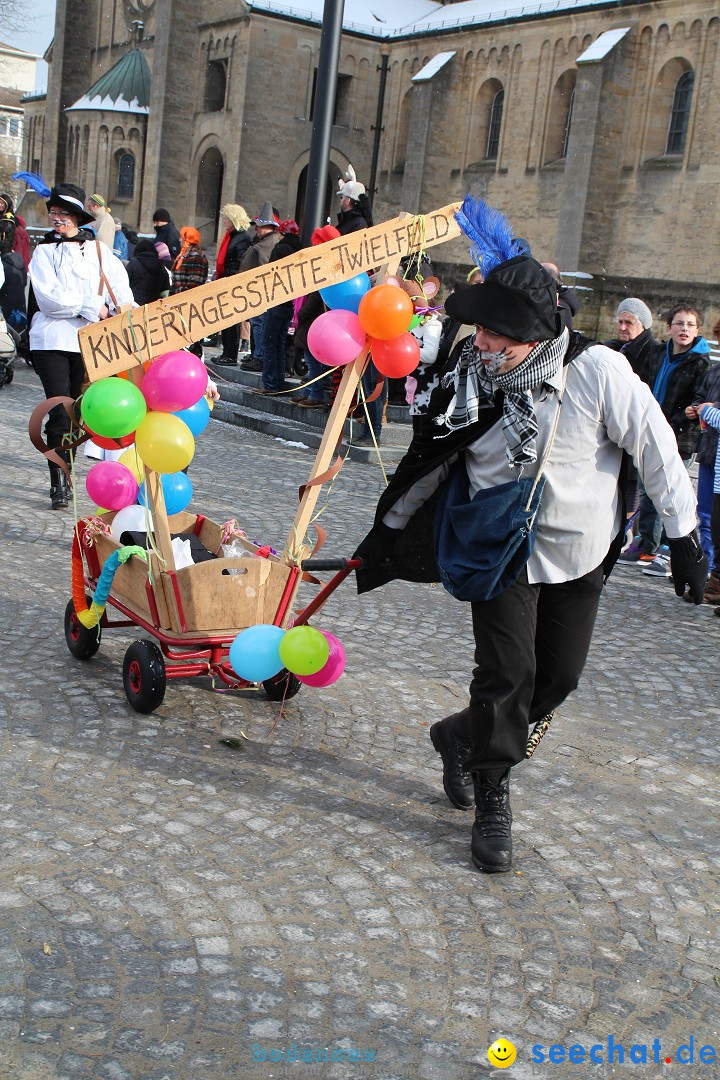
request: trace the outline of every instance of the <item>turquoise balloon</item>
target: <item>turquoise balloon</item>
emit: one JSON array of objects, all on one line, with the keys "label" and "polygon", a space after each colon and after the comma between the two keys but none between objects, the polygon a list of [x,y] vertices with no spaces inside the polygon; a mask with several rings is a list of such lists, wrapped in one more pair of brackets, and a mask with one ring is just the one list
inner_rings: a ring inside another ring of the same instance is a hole
[{"label": "turquoise balloon", "polygon": [[146,415],[147,406],[141,390],[128,380],[111,377],[94,382],[83,394],[81,401],[81,414],[83,421],[92,432],[103,437],[112,438],[120,438],[135,431]]},{"label": "turquoise balloon", "polygon": [[[188,506],[193,496],[193,486],[189,477],[183,472],[168,474],[161,474],[161,483],[167,514],[172,515],[180,512]],[[145,484],[141,483],[139,490],[138,502],[145,505],[146,499]]]},{"label": "turquoise balloon", "polygon": [[183,410],[175,412],[174,415],[187,425],[194,436],[198,435],[205,429],[209,422],[210,418],[210,410],[208,402],[204,395],[193,405]]},{"label": "turquoise balloon", "polygon": [[366,273],[361,273],[355,277],[320,290],[320,294],[327,307],[332,310],[342,309],[351,311],[357,314],[361,299],[369,290],[371,286],[370,279]]},{"label": "turquoise balloon", "polygon": [[279,645],[286,633],[282,628],[267,624],[257,624],[240,632],[230,646],[229,655],[230,664],[237,675],[245,681],[259,683],[271,678],[279,673],[283,666],[279,651]]}]

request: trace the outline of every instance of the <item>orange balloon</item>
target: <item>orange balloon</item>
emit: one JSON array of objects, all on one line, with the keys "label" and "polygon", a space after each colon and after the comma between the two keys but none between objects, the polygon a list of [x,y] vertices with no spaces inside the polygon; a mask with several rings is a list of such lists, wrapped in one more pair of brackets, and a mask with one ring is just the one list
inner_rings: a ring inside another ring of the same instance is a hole
[{"label": "orange balloon", "polygon": [[396,338],[407,330],[414,313],[412,301],[404,290],[393,285],[381,284],[373,288],[363,296],[359,304],[358,317],[363,328],[367,334],[374,338],[385,340]]}]

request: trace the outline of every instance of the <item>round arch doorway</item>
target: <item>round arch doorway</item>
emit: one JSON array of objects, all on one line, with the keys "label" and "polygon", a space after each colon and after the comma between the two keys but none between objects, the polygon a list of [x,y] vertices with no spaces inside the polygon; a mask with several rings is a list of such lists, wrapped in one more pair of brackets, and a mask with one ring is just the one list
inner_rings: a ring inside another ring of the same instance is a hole
[{"label": "round arch doorway", "polygon": [[[326,224],[328,217],[332,222],[334,218],[333,211],[333,200],[338,187],[340,175],[339,169],[334,171],[337,175],[334,177],[332,165],[327,177],[323,207],[323,217],[322,224]],[[308,165],[304,165],[298,178],[295,211],[295,219],[298,223],[302,232],[307,186]]]},{"label": "round arch doorway", "polygon": [[200,160],[198,171],[195,212],[195,222],[205,244],[212,245],[217,239],[224,173],[224,164],[222,155],[216,147],[212,146],[205,150]]}]

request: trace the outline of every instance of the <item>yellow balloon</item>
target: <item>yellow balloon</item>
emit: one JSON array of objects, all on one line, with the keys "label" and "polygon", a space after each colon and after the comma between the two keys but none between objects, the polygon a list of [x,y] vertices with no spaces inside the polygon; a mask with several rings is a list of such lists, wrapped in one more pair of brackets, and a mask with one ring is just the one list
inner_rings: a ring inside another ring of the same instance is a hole
[{"label": "yellow balloon", "polygon": [[195,445],[193,436],[188,426],[171,413],[149,411],[136,430],[135,443],[139,456],[147,467],[160,473],[175,473],[187,467],[194,455]]},{"label": "yellow balloon", "polygon": [[137,452],[135,443],[123,452],[117,460],[129,469],[139,484],[143,483],[145,479],[144,469],[144,465]]}]

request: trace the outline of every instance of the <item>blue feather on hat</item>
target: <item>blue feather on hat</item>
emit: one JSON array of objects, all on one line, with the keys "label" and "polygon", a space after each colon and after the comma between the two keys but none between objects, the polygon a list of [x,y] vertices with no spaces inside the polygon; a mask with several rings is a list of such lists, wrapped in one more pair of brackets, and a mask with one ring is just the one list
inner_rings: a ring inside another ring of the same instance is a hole
[{"label": "blue feather on hat", "polygon": [[513,237],[511,224],[501,212],[491,206],[482,198],[475,199],[467,194],[461,207],[454,215],[461,229],[472,242],[470,253],[472,259],[481,270],[484,278],[498,264],[522,253],[521,247]]},{"label": "blue feather on hat", "polygon": [[44,198],[48,198],[51,194],[51,190],[40,175],[24,171],[13,174],[12,179],[17,180],[22,180],[31,188]]}]

